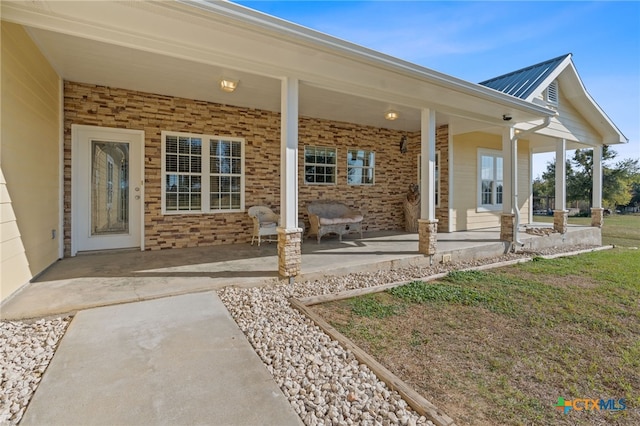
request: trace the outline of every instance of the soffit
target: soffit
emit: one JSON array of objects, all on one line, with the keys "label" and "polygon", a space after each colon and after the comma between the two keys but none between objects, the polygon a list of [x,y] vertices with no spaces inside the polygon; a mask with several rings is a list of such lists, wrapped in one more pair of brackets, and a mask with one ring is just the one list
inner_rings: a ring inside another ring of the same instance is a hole
[{"label": "soffit", "polygon": [[[275,31],[212,13],[199,13],[194,7],[165,2],[146,3],[84,2],[22,3],[2,2],[3,18],[25,25],[45,55],[64,79],[234,105],[280,111],[280,78],[287,76],[300,78],[300,114],[309,116],[417,132],[420,127],[420,108],[432,108],[438,111],[438,124],[444,124],[450,116],[499,125],[503,114],[513,115],[514,122],[535,119],[544,115],[542,109],[478,86],[385,57],[370,59],[374,53],[365,49],[351,55],[348,42],[336,50],[325,44],[316,44],[308,37],[301,42],[286,31]],[[237,92],[228,95],[216,88],[221,76],[240,79]],[[393,122],[383,120],[383,112],[389,109],[399,110],[402,119]],[[322,34],[311,32],[321,38]]]}]

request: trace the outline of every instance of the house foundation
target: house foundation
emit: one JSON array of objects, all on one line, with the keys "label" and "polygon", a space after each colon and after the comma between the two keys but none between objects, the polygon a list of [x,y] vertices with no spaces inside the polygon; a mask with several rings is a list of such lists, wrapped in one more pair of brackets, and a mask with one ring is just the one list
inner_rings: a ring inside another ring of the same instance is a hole
[{"label": "house foundation", "polygon": [[515,218],[515,214],[511,213],[502,213],[500,220],[500,240],[512,242],[514,238]]},{"label": "house foundation", "polygon": [[292,228],[288,229],[280,227],[277,228],[278,236],[278,269],[280,278],[294,277],[300,274],[301,266],[301,248],[302,234],[303,230],[300,228]]},{"label": "house foundation", "polygon": [[418,222],[419,246],[419,252],[425,255],[429,255],[430,256],[436,254],[437,242],[437,228],[438,220],[419,219]]},{"label": "house foundation", "polygon": [[602,208],[591,208],[591,226],[594,227],[602,228],[604,220],[604,209]]},{"label": "house foundation", "polygon": [[560,234],[564,234],[567,232],[568,220],[568,210],[553,210],[554,223],[554,230]]}]

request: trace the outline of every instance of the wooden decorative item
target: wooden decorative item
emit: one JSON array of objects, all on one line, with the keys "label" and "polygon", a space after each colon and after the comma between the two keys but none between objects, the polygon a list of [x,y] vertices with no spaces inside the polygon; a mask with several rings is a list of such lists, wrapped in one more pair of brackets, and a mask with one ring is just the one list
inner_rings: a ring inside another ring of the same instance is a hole
[{"label": "wooden decorative item", "polygon": [[420,216],[420,197],[419,186],[416,184],[410,184],[409,189],[405,198],[404,202],[405,228],[406,232],[418,232],[418,220]]}]

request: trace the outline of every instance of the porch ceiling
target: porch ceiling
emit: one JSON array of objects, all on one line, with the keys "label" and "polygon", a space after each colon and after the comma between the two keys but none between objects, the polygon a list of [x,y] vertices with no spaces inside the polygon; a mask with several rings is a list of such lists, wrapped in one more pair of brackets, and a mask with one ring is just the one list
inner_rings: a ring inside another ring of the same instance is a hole
[{"label": "porch ceiling", "polygon": [[[28,28],[29,34],[63,79],[70,81],[107,86],[229,105],[280,112],[280,79],[228,68],[134,49],[35,28]],[[373,100],[322,88],[301,80],[299,115],[414,132],[420,130],[420,113],[418,109],[402,106],[396,103]],[[238,88],[231,94],[218,89],[219,81],[222,77],[239,80]],[[392,122],[384,119],[384,112],[392,109],[399,112],[400,118]],[[441,113],[437,115],[438,124],[447,124],[447,117]]]},{"label": "porch ceiling", "polygon": [[[66,80],[115,87],[231,105],[275,111],[280,111],[280,82],[282,76],[297,76],[300,80],[300,115],[406,131],[420,131],[420,108],[435,108],[437,125],[450,123],[455,133],[478,130],[499,132],[503,114],[513,115],[513,123],[539,118],[545,115],[543,109],[485,88],[428,70],[232,4],[198,2],[187,5],[171,2],[133,3],[109,2],[12,2],[2,1],[3,18],[23,25],[61,77]],[[240,80],[238,89],[231,94],[217,88],[222,77]],[[384,120],[384,112],[391,109],[399,111],[400,119],[393,121]]]}]

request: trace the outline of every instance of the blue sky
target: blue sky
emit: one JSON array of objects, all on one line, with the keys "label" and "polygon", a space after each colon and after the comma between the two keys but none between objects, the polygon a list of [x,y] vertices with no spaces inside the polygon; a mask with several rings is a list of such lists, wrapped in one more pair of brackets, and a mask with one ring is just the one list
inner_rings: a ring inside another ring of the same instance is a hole
[{"label": "blue sky", "polygon": [[[237,1],[237,3],[298,24],[471,82],[478,82],[546,60],[570,53],[582,80],[589,93],[630,141],[628,145],[617,145],[618,158],[640,158],[640,2],[632,1],[615,2],[555,1],[522,2],[474,1]],[[537,157],[534,166],[534,177],[539,174],[554,156]]]}]

